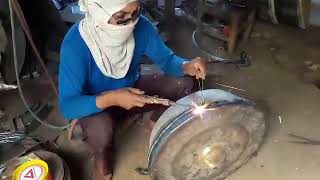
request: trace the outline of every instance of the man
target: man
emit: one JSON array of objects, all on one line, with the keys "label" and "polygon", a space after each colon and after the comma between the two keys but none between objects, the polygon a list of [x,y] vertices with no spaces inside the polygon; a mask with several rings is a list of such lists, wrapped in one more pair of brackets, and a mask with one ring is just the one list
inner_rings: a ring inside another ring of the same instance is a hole
[{"label": "man", "polygon": [[[206,78],[206,64],[202,59],[198,58],[188,61],[175,55],[160,39],[152,25],[147,18],[140,15],[141,11],[138,1],[132,0],[79,0],[80,8],[86,12],[85,18],[70,29],[65,38],[61,48],[61,58],[59,83],[60,107],[63,114],[67,119],[78,119],[86,135],[85,141],[92,147],[95,153],[96,163],[94,178],[111,179],[113,166],[112,153],[112,140],[114,123],[120,121],[124,114],[140,111],[154,110],[151,120],[155,122],[167,107],[148,105],[149,101],[142,94],[157,95],[172,100],[176,100],[190,93],[194,82],[188,77],[181,77],[185,75],[196,76],[196,78]],[[176,77],[171,78],[164,76],[140,76],[139,71],[140,58],[146,55],[168,75]]]}]

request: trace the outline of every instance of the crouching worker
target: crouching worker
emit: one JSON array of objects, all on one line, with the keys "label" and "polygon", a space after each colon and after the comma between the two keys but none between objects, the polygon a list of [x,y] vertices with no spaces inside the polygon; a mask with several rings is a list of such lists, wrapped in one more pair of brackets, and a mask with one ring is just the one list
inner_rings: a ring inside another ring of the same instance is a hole
[{"label": "crouching worker", "polygon": [[[196,58],[190,61],[177,56],[163,43],[148,19],[141,15],[141,8],[138,1],[132,0],[80,0],[79,3],[82,10],[86,13],[85,18],[71,28],[65,37],[61,49],[61,59],[59,80],[60,108],[62,113],[67,120],[78,119],[81,126],[86,136],[85,140],[94,150],[96,159],[94,179],[112,179],[113,163],[114,154],[112,148],[114,125],[128,113],[154,110],[151,119],[154,123],[167,108],[159,105],[150,105],[144,95],[158,95],[163,98],[167,98],[174,101],[190,93],[193,87],[193,79],[186,76],[194,76],[198,78],[206,78],[206,62],[200,58]],[[139,71],[140,58],[144,55],[151,59],[154,63],[164,71],[166,75],[150,75],[140,76]]]}]

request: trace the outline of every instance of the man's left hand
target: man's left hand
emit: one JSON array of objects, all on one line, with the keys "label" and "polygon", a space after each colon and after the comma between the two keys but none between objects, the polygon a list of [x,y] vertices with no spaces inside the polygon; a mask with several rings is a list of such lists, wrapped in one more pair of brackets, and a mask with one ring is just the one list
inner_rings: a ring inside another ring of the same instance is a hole
[{"label": "man's left hand", "polygon": [[184,64],[183,64],[182,68],[184,72],[185,73],[191,76],[196,76],[197,79],[202,78],[200,79],[205,79],[207,72],[207,62],[203,59],[199,57],[198,57],[194,59]]}]

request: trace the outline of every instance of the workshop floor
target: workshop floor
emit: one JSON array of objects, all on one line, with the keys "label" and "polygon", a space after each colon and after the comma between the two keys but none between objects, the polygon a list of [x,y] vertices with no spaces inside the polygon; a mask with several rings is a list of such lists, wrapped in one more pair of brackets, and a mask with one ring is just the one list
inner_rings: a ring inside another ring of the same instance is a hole
[{"label": "workshop floor", "polygon": [[[258,22],[246,49],[247,53],[252,56],[253,62],[250,67],[238,69],[231,66],[217,66],[212,68],[219,76],[208,77],[205,81],[206,88],[216,88],[225,89],[266,106],[270,113],[267,117],[268,130],[265,141],[258,154],[245,165],[226,179],[231,180],[318,180],[320,176],[320,146],[305,145],[288,143],[292,139],[287,135],[290,133],[320,140],[319,128],[320,124],[320,90],[316,85],[320,86],[320,28],[314,28],[304,31],[285,26],[274,26]],[[149,134],[140,123],[136,123],[125,132],[120,133],[117,143],[117,160],[115,169],[114,180],[149,180],[149,176],[142,176],[137,174],[134,169],[138,167],[146,167],[148,150]],[[77,167],[71,167],[73,175],[81,173],[81,178],[75,178],[86,180],[92,164],[91,154],[83,144],[76,140],[70,143],[66,141],[66,133],[58,139],[57,143],[64,152],[62,156]],[[196,50],[192,47],[191,38],[192,29],[184,25],[178,24],[173,28],[170,45],[178,55],[189,58],[197,56]],[[243,89],[244,91],[234,90],[219,86],[215,82]],[[41,133],[54,134],[54,131],[45,130],[41,129]],[[55,120],[58,116],[56,111],[49,117]]]},{"label": "workshop floor", "polygon": [[[252,66],[238,70],[231,67],[224,66],[222,71],[216,73],[223,76],[213,76],[204,81],[207,88],[226,88],[217,86],[215,82],[244,89],[246,92],[233,90],[234,93],[263,104],[267,106],[270,112],[266,121],[269,127],[265,141],[257,156],[252,159],[235,173],[227,178],[230,180],[318,180],[320,176],[320,146],[304,145],[288,143],[290,139],[287,133],[291,133],[320,140],[319,128],[320,124],[320,90],[314,85],[306,82],[315,82],[320,79],[320,37],[318,36],[320,29],[313,28],[307,31],[303,31],[285,26],[274,26],[267,24],[259,23],[256,27],[246,50],[248,54],[253,58]],[[136,174],[134,169],[140,166],[145,168],[148,148],[149,134],[145,132],[141,126],[136,125],[128,131],[120,145],[115,173],[115,180],[124,180],[129,178],[133,180],[146,180],[150,178]],[[180,56],[191,58],[197,55],[192,45],[191,40],[191,29],[183,26],[173,27],[171,46]]]}]

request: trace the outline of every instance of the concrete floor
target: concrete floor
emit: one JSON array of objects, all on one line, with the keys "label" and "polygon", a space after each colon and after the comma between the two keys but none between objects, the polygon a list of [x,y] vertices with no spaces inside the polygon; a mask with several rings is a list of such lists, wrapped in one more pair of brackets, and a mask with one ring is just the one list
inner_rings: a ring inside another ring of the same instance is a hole
[{"label": "concrete floor", "polygon": [[[319,128],[320,124],[320,90],[313,84],[320,81],[320,67],[316,64],[320,64],[320,28],[314,28],[304,31],[285,26],[275,26],[268,24],[258,23],[246,48],[248,54],[252,56],[253,62],[251,66],[239,69],[231,65],[227,66],[216,65],[210,66],[212,71],[217,75],[208,77],[205,81],[206,88],[216,88],[225,89],[261,104],[267,108],[269,112],[266,120],[268,127],[266,138],[258,154],[236,172],[226,179],[231,180],[317,180],[320,176],[320,146],[304,145],[288,143],[292,139],[287,135],[290,133],[320,140]],[[134,169],[138,167],[146,167],[148,150],[149,134],[140,123],[136,123],[118,136],[116,145],[117,157],[114,180],[149,180],[149,176],[142,176],[137,174]],[[60,155],[66,159],[74,176],[79,175],[75,179],[89,179],[92,162],[92,154],[80,140],[74,140],[69,143],[66,139],[66,133],[62,133],[56,142],[60,147]],[[191,38],[192,29],[184,24],[178,24],[173,28],[170,44],[177,54],[184,57],[191,58],[199,55],[196,50],[192,47]],[[42,135],[46,134],[46,139],[53,140],[56,136],[57,132],[40,127],[37,134]],[[61,118],[57,109],[49,116],[49,121],[55,121]],[[216,82],[246,90],[242,91],[233,90],[217,85]],[[279,117],[282,119],[280,124]]]}]

